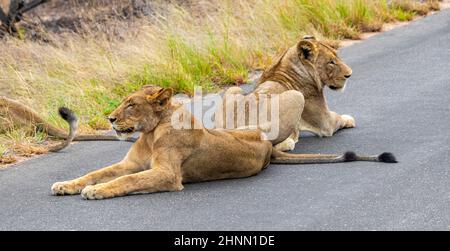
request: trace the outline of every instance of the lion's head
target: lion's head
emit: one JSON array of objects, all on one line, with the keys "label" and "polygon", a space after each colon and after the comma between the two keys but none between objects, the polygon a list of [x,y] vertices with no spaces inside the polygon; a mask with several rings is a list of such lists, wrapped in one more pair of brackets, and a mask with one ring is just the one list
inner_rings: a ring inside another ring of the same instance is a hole
[{"label": "lion's head", "polygon": [[315,48],[317,56],[315,63],[316,68],[320,78],[321,82],[328,87],[333,90],[344,90],[347,79],[352,75],[352,69],[347,65],[344,62],[337,54],[336,50],[328,45],[315,39],[314,37],[310,36],[305,36],[303,39],[304,42],[308,43],[315,45],[310,48]]},{"label": "lion's head", "polygon": [[295,45],[287,50],[276,60],[274,64],[267,68],[260,79],[259,84],[269,81],[274,81],[284,85],[290,89],[294,89],[306,92],[315,86],[321,89],[326,86],[333,90],[343,90],[347,79],[351,76],[352,72],[351,68],[344,63],[337,54],[336,50],[323,42],[319,41],[312,36],[305,36]]},{"label": "lion's head", "polygon": [[142,89],[132,94],[124,99],[117,109],[112,112],[108,118],[117,134],[119,138],[126,138],[135,132],[142,132],[147,133],[152,131],[159,123],[161,121],[162,115],[169,107],[173,91],[171,88],[165,88],[154,86],[144,86]]}]

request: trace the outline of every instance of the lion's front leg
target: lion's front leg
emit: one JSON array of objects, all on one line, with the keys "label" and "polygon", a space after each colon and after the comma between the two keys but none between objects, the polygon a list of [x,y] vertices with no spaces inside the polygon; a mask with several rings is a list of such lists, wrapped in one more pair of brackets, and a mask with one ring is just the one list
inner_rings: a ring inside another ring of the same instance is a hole
[{"label": "lion's front leg", "polygon": [[181,175],[177,175],[169,170],[163,170],[159,168],[152,168],[152,169],[134,174],[123,176],[109,182],[101,184],[88,186],[82,190],[81,194],[84,199],[93,200],[104,199],[122,196],[135,193],[148,193],[170,191],[178,191],[184,189],[181,180]]},{"label": "lion's front leg", "polygon": [[341,129],[346,128],[351,128],[355,127],[355,120],[352,116],[348,115],[340,115],[334,112],[330,111],[326,117],[327,118],[324,122],[320,131],[319,136],[324,136],[329,137],[334,135],[334,133]]},{"label": "lion's front leg", "polygon": [[73,180],[54,183],[51,189],[54,195],[67,195],[80,194],[82,190],[87,186],[107,182],[117,178],[121,176],[139,172],[150,168],[150,164],[152,153],[151,149],[147,145],[141,137],[132,147],[122,161],[116,164],[91,172],[83,176]]},{"label": "lion's front leg", "polygon": [[72,195],[81,193],[82,189],[89,185],[91,185],[106,182],[121,176],[129,174],[138,172],[143,170],[143,168],[135,163],[130,161],[125,161],[120,163],[109,166],[96,171],[94,171],[74,180],[59,182],[54,183],[51,188],[53,195]]},{"label": "lion's front leg", "polygon": [[344,125],[343,128],[352,128],[356,127],[355,119],[351,115],[347,115],[343,114],[345,115],[341,115],[341,119],[345,120],[344,121]]},{"label": "lion's front leg", "polygon": [[310,120],[306,117],[302,123],[301,130],[304,131],[308,131],[313,133],[321,137],[329,137],[334,135],[334,133],[341,129],[346,128],[351,128],[355,127],[355,120],[352,116],[348,115],[340,115],[334,112],[327,111],[323,116],[317,116],[314,120]]},{"label": "lion's front leg", "polygon": [[334,112],[330,112],[331,116],[334,118],[335,122],[335,126],[334,131],[333,133],[341,129],[346,128],[353,128],[356,126],[355,121],[355,120],[352,116],[348,115],[340,115]]}]

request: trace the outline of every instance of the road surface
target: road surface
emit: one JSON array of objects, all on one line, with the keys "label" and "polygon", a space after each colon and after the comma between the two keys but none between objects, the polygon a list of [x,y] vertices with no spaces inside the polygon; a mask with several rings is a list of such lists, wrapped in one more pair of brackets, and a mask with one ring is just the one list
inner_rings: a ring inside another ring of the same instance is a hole
[{"label": "road surface", "polygon": [[131,145],[125,142],[97,142],[79,143],[60,153],[48,155],[27,161],[0,171],[0,230],[439,230],[450,230],[450,11],[446,10],[406,26],[381,34],[342,50],[341,55],[352,68],[354,73],[344,94],[327,91],[330,107],[339,113],[350,114],[356,118],[357,128],[342,131],[331,138],[317,138],[306,135],[298,145],[296,151],[315,153],[320,152],[341,153],[347,150],[354,150],[359,153],[378,153],[389,150],[397,155],[400,164],[387,164],[362,162],[322,165],[271,166],[259,175],[249,178],[186,185],[183,192],[131,196],[100,201],[87,201],[78,196],[56,197],[49,192],[52,183],[73,178],[120,160]]}]

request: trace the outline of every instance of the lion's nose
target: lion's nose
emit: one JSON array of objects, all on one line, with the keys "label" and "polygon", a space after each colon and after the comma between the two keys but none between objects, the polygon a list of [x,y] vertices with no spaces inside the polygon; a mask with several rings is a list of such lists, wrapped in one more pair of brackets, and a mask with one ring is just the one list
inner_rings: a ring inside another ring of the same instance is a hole
[{"label": "lion's nose", "polygon": [[351,74],[346,75],[344,77],[348,79],[349,78],[351,77]]},{"label": "lion's nose", "polygon": [[107,119],[111,122],[109,123],[113,123],[118,119],[114,117],[110,117]]}]

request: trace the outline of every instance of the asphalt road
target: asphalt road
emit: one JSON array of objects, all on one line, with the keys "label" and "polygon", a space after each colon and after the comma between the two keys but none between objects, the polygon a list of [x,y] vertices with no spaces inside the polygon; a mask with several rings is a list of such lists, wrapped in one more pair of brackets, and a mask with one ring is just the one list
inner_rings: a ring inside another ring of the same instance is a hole
[{"label": "asphalt road", "polygon": [[183,192],[131,196],[100,201],[87,201],[78,196],[59,197],[51,196],[50,189],[52,183],[73,178],[120,160],[130,147],[129,143],[90,142],[77,144],[61,153],[40,157],[0,171],[0,230],[439,230],[450,230],[450,127],[450,11],[447,10],[397,29],[379,35],[359,44],[343,49],[340,54],[352,68],[354,73],[344,94],[327,92],[330,107],[337,112],[354,115],[358,128],[342,131],[331,138],[317,138],[306,135],[297,146],[297,152],[341,152],[352,150],[362,153],[377,153],[388,151],[394,152],[401,163],[387,164],[362,162],[322,165],[271,166],[259,175],[249,178],[186,185]]}]

